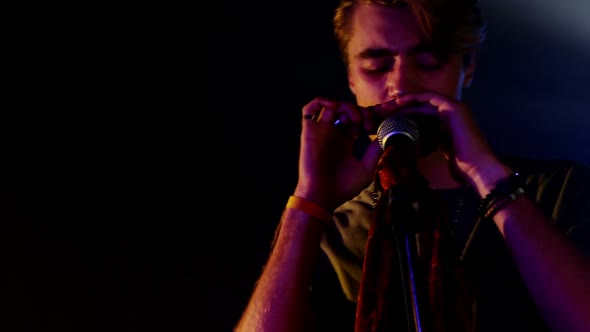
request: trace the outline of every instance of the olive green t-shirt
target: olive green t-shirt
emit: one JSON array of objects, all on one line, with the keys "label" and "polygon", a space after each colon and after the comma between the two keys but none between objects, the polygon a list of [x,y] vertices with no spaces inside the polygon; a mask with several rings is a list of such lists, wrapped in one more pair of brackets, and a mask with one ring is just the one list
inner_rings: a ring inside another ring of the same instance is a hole
[{"label": "olive green t-shirt", "polygon": [[[542,331],[548,329],[528,293],[501,235],[493,222],[483,222],[472,235],[476,219],[476,213],[480,199],[472,189],[440,190],[451,212],[454,208],[459,196],[462,200],[461,216],[454,228],[454,240],[462,249],[470,235],[474,237],[466,251],[463,263],[471,273],[472,281],[479,290],[475,307],[476,331]],[[353,199],[340,206],[334,213],[334,222],[326,232],[321,244],[323,255],[312,286],[312,294],[324,326],[340,326],[351,331],[354,320],[354,309],[361,279],[364,254],[373,211],[378,195],[371,185]],[[541,209],[572,241],[590,260],[590,167],[580,163],[558,160],[534,160],[522,158],[508,157],[503,161],[526,179],[527,194]],[[331,306],[335,315],[322,311]]]}]

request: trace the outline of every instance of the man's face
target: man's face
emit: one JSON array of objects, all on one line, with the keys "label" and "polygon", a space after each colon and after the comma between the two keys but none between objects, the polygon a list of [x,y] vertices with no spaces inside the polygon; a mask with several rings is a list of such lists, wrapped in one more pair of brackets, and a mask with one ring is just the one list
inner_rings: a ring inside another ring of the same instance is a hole
[{"label": "man's face", "polygon": [[461,99],[461,89],[469,83],[473,70],[472,66],[464,68],[460,54],[438,55],[427,41],[425,36],[408,8],[392,8],[379,5],[361,5],[356,10],[351,21],[351,37],[348,47],[349,66],[348,71],[349,85],[359,106],[370,106],[391,100],[399,91],[414,92],[429,90],[457,99]]}]

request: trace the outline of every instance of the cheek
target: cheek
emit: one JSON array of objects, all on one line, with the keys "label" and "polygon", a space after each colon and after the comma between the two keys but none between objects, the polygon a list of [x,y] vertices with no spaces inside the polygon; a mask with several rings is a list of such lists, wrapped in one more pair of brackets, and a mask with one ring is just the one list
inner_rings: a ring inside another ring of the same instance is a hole
[{"label": "cheek", "polygon": [[453,64],[446,73],[447,74],[441,76],[439,85],[444,88],[441,92],[450,97],[453,97],[460,100],[464,82],[464,70],[460,63],[453,63]]},{"label": "cheek", "polygon": [[384,102],[386,101],[387,93],[386,79],[373,79],[369,78],[365,75],[356,74],[350,74],[349,78],[354,86],[354,93],[358,106],[369,106]]},{"label": "cheek", "polygon": [[430,80],[425,80],[427,83],[426,89],[434,91],[451,98],[460,99],[463,83],[462,74],[453,73],[451,74],[442,75],[435,77],[431,77]]}]

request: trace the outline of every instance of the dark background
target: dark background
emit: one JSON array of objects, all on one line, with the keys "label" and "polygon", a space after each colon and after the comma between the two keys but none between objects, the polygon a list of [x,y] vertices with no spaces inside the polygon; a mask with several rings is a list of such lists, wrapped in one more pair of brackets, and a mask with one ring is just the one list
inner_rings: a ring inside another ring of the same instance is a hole
[{"label": "dark background", "polygon": [[[277,221],[296,182],[300,108],[317,95],[350,98],[342,65],[332,37],[331,18],[335,0],[280,4],[264,2],[229,4],[220,9],[92,7],[30,7],[11,12],[14,19],[8,31],[5,104],[1,120],[0,238],[3,279],[0,297],[8,309],[1,314],[1,328],[8,331],[230,331],[239,317],[266,259]],[[590,164],[589,133],[590,37],[582,22],[562,14],[587,12],[588,8],[564,5],[552,12],[530,0],[535,11],[484,1],[490,21],[489,39],[481,55],[474,83],[464,94],[497,152],[548,158],[567,158]]]},{"label": "dark background", "polygon": [[[252,21],[255,39],[245,38],[246,60],[227,61],[234,67],[246,66],[237,70],[243,77],[231,76],[247,84],[240,85],[247,106],[233,114],[240,135],[236,137],[252,139],[252,143],[241,149],[239,191],[241,210],[229,213],[234,221],[224,252],[214,265],[222,269],[217,280],[218,287],[211,300],[216,306],[212,312],[222,330],[231,328],[243,308],[266,259],[273,233],[283,207],[296,182],[296,172],[300,108],[317,95],[349,98],[344,70],[332,38],[331,15],[336,1],[319,2],[305,1],[292,8],[277,11]],[[489,20],[489,33],[472,86],[465,91],[464,98],[471,105],[480,124],[495,149],[500,153],[519,154],[535,158],[567,158],[590,164],[590,113],[587,108],[590,103],[590,27],[581,27],[579,12],[590,12],[587,5],[568,2],[549,10],[533,1],[518,5],[485,0],[483,4]]]}]

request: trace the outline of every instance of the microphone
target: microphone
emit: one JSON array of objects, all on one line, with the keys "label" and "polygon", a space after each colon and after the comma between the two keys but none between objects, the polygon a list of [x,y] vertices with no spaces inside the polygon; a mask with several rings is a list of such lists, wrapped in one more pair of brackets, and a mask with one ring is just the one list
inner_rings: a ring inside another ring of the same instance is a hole
[{"label": "microphone", "polygon": [[417,167],[418,145],[420,142],[420,134],[417,124],[409,118],[397,115],[394,115],[384,120],[377,129],[377,138],[381,147],[384,151],[378,164],[377,171],[382,189],[386,191],[393,185],[401,185],[415,189],[420,187],[426,185],[425,180],[419,172]]},{"label": "microphone", "polygon": [[406,136],[414,143],[418,143],[420,137],[420,133],[417,124],[413,121],[406,117],[393,115],[383,121],[380,125],[377,130],[377,135],[379,143],[383,150],[387,145],[387,139],[395,135],[402,135]]}]

